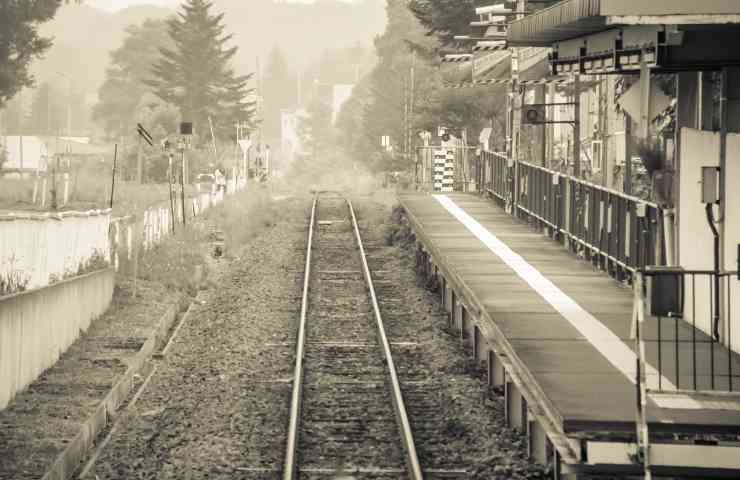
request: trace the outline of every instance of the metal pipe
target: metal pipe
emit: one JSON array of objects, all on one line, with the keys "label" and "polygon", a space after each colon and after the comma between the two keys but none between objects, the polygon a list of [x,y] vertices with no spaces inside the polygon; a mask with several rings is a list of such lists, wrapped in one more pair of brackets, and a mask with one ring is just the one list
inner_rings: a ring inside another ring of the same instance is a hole
[{"label": "metal pipe", "polygon": [[313,233],[318,197],[315,195],[312,206],[307,245],[307,251],[305,265],[303,290],[302,295],[298,337],[297,341],[296,364],[294,372],[293,387],[291,402],[289,426],[283,475],[284,480],[292,480],[295,476],[297,465],[298,424],[300,419],[302,404],[303,370],[303,364],[305,352],[305,332],[308,303],[308,293],[310,276]]},{"label": "metal pipe", "polygon": [[719,332],[720,310],[720,239],[719,233],[715,225],[714,217],[713,204],[709,203],[706,206],[706,213],[708,222],[714,238],[714,276],[713,274],[714,289],[713,296],[714,300],[713,323],[713,333],[714,339],[718,341],[720,338]]}]

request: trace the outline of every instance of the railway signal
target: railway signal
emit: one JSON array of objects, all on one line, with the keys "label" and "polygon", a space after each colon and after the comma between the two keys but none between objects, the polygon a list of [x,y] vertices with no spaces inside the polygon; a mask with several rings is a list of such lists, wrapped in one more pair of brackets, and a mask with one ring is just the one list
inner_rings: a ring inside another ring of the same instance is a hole
[{"label": "railway signal", "polygon": [[151,146],[153,146],[153,138],[145,128],[139,123],[137,123],[137,132],[141,138],[142,138]]}]

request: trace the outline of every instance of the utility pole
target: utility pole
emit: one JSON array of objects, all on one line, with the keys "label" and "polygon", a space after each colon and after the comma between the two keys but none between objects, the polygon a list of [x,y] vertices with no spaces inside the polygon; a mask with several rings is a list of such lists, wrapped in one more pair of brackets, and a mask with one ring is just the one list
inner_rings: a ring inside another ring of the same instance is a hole
[{"label": "utility pole", "polygon": [[[260,120],[262,119],[262,75],[260,62],[260,58],[258,55],[256,58],[256,72],[257,76],[256,80],[257,86],[257,119]],[[259,155],[262,156],[263,154],[262,141],[262,121],[259,124],[257,135],[258,140],[257,142]]]},{"label": "utility pole", "polygon": [[581,172],[581,146],[580,123],[580,99],[581,93],[580,80],[580,76],[577,72],[574,76],[574,115],[573,132],[574,142],[573,146],[574,164],[574,177],[580,178]]},{"label": "utility pole", "polygon": [[410,123],[411,125],[409,131],[409,155],[412,155],[413,143],[414,136],[413,133],[413,128],[415,105],[415,73],[416,55],[416,51],[412,49],[412,58],[410,70],[410,100],[409,111]]}]

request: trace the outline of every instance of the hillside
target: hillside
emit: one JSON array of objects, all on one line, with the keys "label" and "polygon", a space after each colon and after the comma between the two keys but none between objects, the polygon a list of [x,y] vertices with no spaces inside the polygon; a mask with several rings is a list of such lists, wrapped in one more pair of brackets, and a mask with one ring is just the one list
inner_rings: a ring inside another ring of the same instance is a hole
[{"label": "hillside", "polygon": [[[271,0],[214,0],[215,9],[224,12],[227,25],[239,50],[236,68],[243,72],[254,71],[257,55],[264,59],[273,46],[280,45],[291,68],[302,68],[318,58],[326,48],[343,47],[359,43],[369,46],[375,36],[383,30],[385,23],[384,0],[362,0],[356,3],[349,3],[338,0],[320,0],[313,4],[281,3]],[[141,23],[147,18],[165,18],[175,12],[171,9],[149,5],[132,7],[112,13],[85,4],[61,8],[53,21],[43,26],[42,33],[55,37],[54,45],[34,67],[39,83],[47,79],[66,86],[67,81],[55,72],[60,72],[73,78],[76,87],[91,93],[95,92],[103,81],[109,58],[109,52],[121,44],[127,26]]]}]

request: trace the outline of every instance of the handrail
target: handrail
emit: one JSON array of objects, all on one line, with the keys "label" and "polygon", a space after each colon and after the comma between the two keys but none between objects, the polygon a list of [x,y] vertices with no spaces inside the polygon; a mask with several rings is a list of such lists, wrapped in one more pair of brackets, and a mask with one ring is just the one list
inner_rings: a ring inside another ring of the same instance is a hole
[{"label": "handrail", "polygon": [[653,202],[620,192],[611,188],[596,184],[583,179],[580,179],[568,174],[564,173],[538,165],[533,164],[523,161],[519,161],[518,164],[552,174],[556,174],[561,177],[592,188],[603,191],[610,194],[638,203],[642,203],[648,206],[660,209],[659,205]]},{"label": "handrail", "polygon": [[308,294],[310,275],[312,246],[318,193],[313,200],[309,230],[307,252],[306,256],[299,328],[297,343],[296,364],[294,374],[290,413],[289,427],[283,476],[284,480],[292,480],[295,476],[297,464],[296,455],[298,440],[298,428],[302,405],[303,372],[304,370],[303,363],[305,352],[305,331],[308,306]]},{"label": "handrail", "polygon": [[396,416],[406,453],[406,459],[409,472],[414,480],[422,480],[423,476],[417,454],[413,436],[407,414],[394,362],[391,354],[390,347],[386,334],[375,291],[365,253],[354,210],[351,201],[347,199],[357,242],[361,255],[363,270],[367,283],[371,298],[382,350],[386,360],[390,376],[392,391],[392,397],[394,404]]}]

